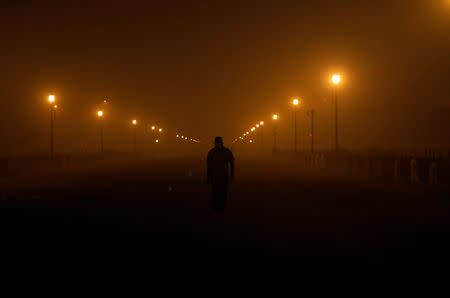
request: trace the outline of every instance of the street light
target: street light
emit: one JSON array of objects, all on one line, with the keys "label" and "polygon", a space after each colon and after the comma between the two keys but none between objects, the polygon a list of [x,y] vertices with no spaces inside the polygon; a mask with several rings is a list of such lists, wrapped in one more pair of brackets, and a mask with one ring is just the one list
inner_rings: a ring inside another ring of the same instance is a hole
[{"label": "street light", "polygon": [[157,127],[153,126],[150,128],[154,131],[156,128]]},{"label": "street light", "polygon": [[297,152],[297,121],[296,117],[297,111],[297,107],[299,104],[299,99],[295,98],[292,101],[293,106],[294,124],[294,152]]},{"label": "street light", "polygon": [[258,124],[255,126],[258,128],[261,126]]},{"label": "street light", "polygon": [[159,132],[162,132],[164,130],[161,128],[159,128]]},{"label": "street light", "polygon": [[50,157],[52,161],[54,158],[54,127],[55,115],[57,106],[55,105],[54,104],[55,100],[55,96],[53,95],[49,95],[48,97],[48,101],[50,105]]},{"label": "street light", "polygon": [[277,148],[276,149],[277,143],[277,124],[278,116],[277,114],[273,114],[272,119],[275,121],[273,127],[274,142],[273,145],[273,152],[276,152]]},{"label": "street light", "polygon": [[132,120],[133,132],[133,152],[136,153],[137,151],[137,134],[136,132],[137,120],[135,119]]},{"label": "street light", "polygon": [[100,151],[102,154],[104,150],[103,135],[103,122],[102,120],[103,116],[103,112],[102,110],[98,110],[97,112],[97,116],[100,122],[99,123],[100,141]]},{"label": "street light", "polygon": [[261,126],[264,125],[264,121],[261,121],[260,124]]},{"label": "street light", "polygon": [[335,110],[335,149],[337,153],[339,151],[338,134],[338,87],[341,81],[341,75],[337,74],[333,74],[331,80],[334,85],[333,92],[334,92]]},{"label": "street light", "polygon": [[332,76],[332,83],[336,85],[338,85],[339,84],[341,80],[341,76],[338,74],[336,74]]}]

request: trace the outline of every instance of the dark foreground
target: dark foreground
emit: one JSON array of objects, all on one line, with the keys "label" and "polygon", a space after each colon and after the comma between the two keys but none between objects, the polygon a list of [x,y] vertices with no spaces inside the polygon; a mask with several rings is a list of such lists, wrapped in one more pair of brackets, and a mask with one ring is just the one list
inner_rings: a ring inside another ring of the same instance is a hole
[{"label": "dark foreground", "polygon": [[257,279],[261,278],[324,279],[419,279],[430,278],[447,279],[449,275],[450,190],[446,187],[408,186],[333,178],[317,172],[292,172],[292,165],[276,166],[270,163],[237,162],[236,180],[232,183],[228,208],[224,217],[211,215],[209,208],[209,189],[205,184],[203,161],[186,161],[142,161],[32,173],[2,178],[0,208],[2,247],[5,251],[20,248],[66,251],[68,256],[81,250],[96,250],[100,247],[115,248],[146,248],[138,250],[122,250],[113,257],[115,263],[139,254],[145,255],[145,268],[178,272],[183,268],[183,278],[201,275],[225,274],[229,278]]}]

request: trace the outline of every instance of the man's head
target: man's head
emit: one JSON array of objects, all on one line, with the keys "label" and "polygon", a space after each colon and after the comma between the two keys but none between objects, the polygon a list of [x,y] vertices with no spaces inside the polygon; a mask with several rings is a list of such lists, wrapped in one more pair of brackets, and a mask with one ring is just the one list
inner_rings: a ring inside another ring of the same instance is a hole
[{"label": "man's head", "polygon": [[215,138],[214,143],[216,147],[222,147],[223,145],[223,141],[222,137],[218,136],[216,137]]}]

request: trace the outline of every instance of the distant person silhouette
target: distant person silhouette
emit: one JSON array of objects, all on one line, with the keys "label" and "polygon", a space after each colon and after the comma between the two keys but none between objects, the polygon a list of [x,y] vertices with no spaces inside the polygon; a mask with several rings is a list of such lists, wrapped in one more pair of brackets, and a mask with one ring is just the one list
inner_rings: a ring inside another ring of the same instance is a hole
[{"label": "distant person silhouette", "polygon": [[[212,211],[215,213],[224,213],[226,205],[228,190],[228,182],[234,178],[234,157],[231,151],[227,148],[223,146],[223,139],[220,137],[216,137],[214,142],[215,146],[208,152],[207,161],[207,184],[212,184],[212,196],[211,201]],[[229,167],[230,166],[231,170],[229,173]]]}]

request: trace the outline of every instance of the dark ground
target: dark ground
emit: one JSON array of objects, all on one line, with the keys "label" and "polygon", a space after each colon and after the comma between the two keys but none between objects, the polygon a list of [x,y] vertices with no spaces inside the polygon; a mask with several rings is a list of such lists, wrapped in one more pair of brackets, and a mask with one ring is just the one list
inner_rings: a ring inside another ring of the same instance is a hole
[{"label": "dark ground", "polygon": [[[220,273],[232,278],[247,278],[356,279],[448,278],[449,270],[450,188],[443,186],[434,187],[398,185],[337,178],[316,172],[291,171],[293,165],[275,165],[268,162],[239,161],[237,165],[236,179],[232,184],[227,210],[224,217],[214,216],[209,211],[209,189],[205,182],[203,161],[192,160],[140,161],[48,171],[37,171],[12,177],[4,176],[1,181],[0,217],[3,249],[12,250],[18,248],[64,250],[70,255],[76,251],[96,251],[100,248],[133,248],[134,254],[145,255],[147,265],[164,270],[179,268],[192,273],[203,271],[202,275]],[[127,249],[114,256],[115,261],[130,257]]]}]

